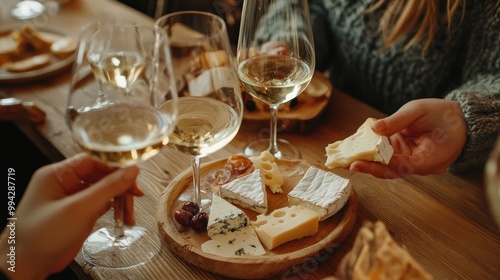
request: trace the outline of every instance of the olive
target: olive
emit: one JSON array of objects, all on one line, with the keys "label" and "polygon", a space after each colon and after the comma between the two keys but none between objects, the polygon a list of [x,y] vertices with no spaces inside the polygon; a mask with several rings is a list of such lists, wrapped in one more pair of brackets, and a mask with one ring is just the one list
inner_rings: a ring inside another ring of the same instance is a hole
[{"label": "olive", "polygon": [[252,112],[256,110],[257,108],[255,102],[253,100],[249,100],[245,102],[245,108],[250,112]]},{"label": "olive", "polygon": [[206,230],[207,228],[208,221],[208,217],[207,213],[201,211],[194,215],[191,221],[191,225],[194,230],[198,232],[202,232]]},{"label": "olive", "polygon": [[191,215],[195,215],[199,212],[199,208],[200,209],[198,204],[194,202],[188,201],[190,202],[186,202],[182,207],[183,211],[184,210],[188,211],[193,214]]},{"label": "olive", "polygon": [[184,226],[190,226],[193,218],[193,214],[192,213],[188,211],[183,209],[180,209],[175,211],[174,216],[175,220],[180,224]]}]

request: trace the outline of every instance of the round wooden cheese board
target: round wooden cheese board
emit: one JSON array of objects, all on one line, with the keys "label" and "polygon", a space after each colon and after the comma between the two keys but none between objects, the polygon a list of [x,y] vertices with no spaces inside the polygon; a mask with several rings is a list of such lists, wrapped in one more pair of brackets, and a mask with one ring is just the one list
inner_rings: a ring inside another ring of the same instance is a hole
[{"label": "round wooden cheese board", "polygon": [[[193,190],[191,169],[187,169],[176,177],[163,192],[160,199],[157,215],[157,220],[160,234],[163,238],[168,248],[187,262],[214,273],[230,277],[242,279],[259,279],[272,277],[284,273],[293,266],[299,264],[324,249],[328,249],[333,243],[340,244],[350,233],[355,223],[357,211],[357,196],[353,188],[347,203],[340,211],[333,216],[320,223],[318,232],[314,235],[291,241],[281,245],[272,250],[266,250],[266,254],[262,256],[245,256],[230,258],[222,257],[206,253],[201,250],[201,244],[210,239],[206,232],[199,233],[190,228],[183,227],[174,220],[174,212],[182,207],[186,197],[190,197]],[[310,165],[303,161],[275,160],[284,178],[283,193],[279,194],[274,194],[268,190],[268,197],[269,213],[278,208],[289,206],[287,195],[304,175]],[[201,171],[202,178],[211,171],[223,167],[227,160],[223,159],[211,162],[203,165]],[[255,220],[258,213],[246,209],[242,209],[251,220]]]}]

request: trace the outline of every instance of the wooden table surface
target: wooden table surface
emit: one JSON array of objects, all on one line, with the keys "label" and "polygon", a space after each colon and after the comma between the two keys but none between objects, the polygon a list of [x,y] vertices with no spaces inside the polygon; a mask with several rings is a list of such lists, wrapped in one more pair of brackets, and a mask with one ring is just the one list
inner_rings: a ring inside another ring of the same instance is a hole
[{"label": "wooden table surface", "polygon": [[[278,275],[275,279],[318,279],[334,274],[341,258],[351,249],[356,233],[365,220],[380,220],[384,222],[396,241],[401,244],[437,279],[500,279],[500,238],[499,231],[490,213],[485,195],[482,171],[458,175],[449,173],[432,176],[410,176],[403,179],[386,180],[342,170],[338,171],[351,179],[358,196],[358,206],[357,221],[352,233],[329,258],[318,257],[294,268],[282,275]],[[63,117],[69,88],[69,70],[52,78],[34,82],[25,82],[19,85],[0,85],[0,97],[16,97],[26,101],[32,101],[48,114],[46,122],[36,127],[25,123],[17,124],[50,159],[56,161],[80,152],[71,139]],[[308,134],[290,133],[279,135],[301,148],[303,159],[313,164],[323,165],[326,159],[324,148],[330,143],[348,136],[368,117],[383,117],[381,113],[334,89],[326,115],[320,126]],[[149,263],[135,268],[119,270],[97,268],[87,265],[78,255],[71,266],[82,279],[226,279],[221,276],[202,270],[183,261],[167,249],[164,243],[160,254]],[[189,157],[166,148],[161,154],[142,164],[139,182],[147,195],[136,200],[137,222],[153,230],[158,230],[156,222],[156,210],[161,192],[175,176],[190,167]],[[56,15],[49,15],[46,22],[39,23],[77,35],[80,27],[87,22],[114,17],[152,24],[153,20],[117,2],[109,0],[75,0],[64,6]],[[203,160],[203,162],[227,157],[232,154],[241,153],[247,143],[258,138],[259,131],[250,130],[243,126],[236,138],[226,147]],[[2,1],[0,25],[14,23],[5,12],[15,0]]]}]

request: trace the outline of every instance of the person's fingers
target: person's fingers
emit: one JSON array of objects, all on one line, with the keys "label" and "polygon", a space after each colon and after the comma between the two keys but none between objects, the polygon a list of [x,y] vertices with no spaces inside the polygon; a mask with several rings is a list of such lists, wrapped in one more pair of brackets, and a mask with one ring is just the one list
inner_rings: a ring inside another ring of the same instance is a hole
[{"label": "person's fingers", "polygon": [[71,194],[77,192],[100,179],[115,170],[117,168],[110,167],[103,163],[97,161],[84,154],[79,154],[75,156],[54,164],[51,166],[53,175],[66,194]]},{"label": "person's fingers", "polygon": [[108,204],[111,198],[125,193],[129,190],[136,187],[136,180],[139,173],[139,168],[136,166],[131,166],[122,168],[115,171],[94,184],[83,190],[75,195],[76,199],[84,203],[89,203],[95,206],[104,207]]},{"label": "person's fingers", "polygon": [[398,111],[391,115],[385,118],[377,120],[372,126],[372,130],[376,133],[380,135],[390,136],[409,127],[416,120],[422,116],[422,114],[418,108],[418,106],[409,106],[403,105]]}]

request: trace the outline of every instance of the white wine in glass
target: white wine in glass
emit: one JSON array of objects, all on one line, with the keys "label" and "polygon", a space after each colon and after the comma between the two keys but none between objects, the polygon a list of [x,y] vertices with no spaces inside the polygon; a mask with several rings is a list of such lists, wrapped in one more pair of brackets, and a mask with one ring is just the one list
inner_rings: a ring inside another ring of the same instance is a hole
[{"label": "white wine in glass", "polygon": [[[90,24],[83,29],[79,41],[77,57],[73,70],[67,113],[67,121],[76,144],[91,156],[112,166],[122,167],[136,164],[146,160],[159,153],[168,143],[175,124],[177,113],[177,92],[172,71],[170,50],[165,32],[161,28],[121,22],[98,22]],[[125,204],[130,202],[130,195],[126,194],[113,199],[114,223],[99,228],[92,233],[83,244],[82,257],[92,265],[111,268],[122,268],[131,267],[145,263],[157,254],[162,246],[157,232],[138,225],[132,226],[124,225]]]},{"label": "white wine in glass", "polygon": [[201,209],[208,211],[211,201],[211,190],[209,186],[201,190],[200,175],[200,162],[201,158],[219,150],[230,142],[238,132],[242,121],[243,105],[241,92],[233,61],[233,57],[224,21],[220,17],[209,13],[193,11],[185,11],[168,14],[158,19],[156,25],[160,26],[166,30],[172,48],[174,69],[174,73],[180,86],[178,105],[178,118],[176,126],[170,138],[169,146],[176,150],[191,156],[192,160],[194,195],[185,199],[198,203]]},{"label": "white wine in glass", "polygon": [[286,140],[277,138],[277,121],[278,107],[282,104],[292,100],[302,93],[309,83],[313,75],[315,66],[315,57],[312,31],[310,23],[308,1],[304,0],[291,1],[281,0],[257,0],[253,1],[244,1],[243,10],[237,50],[238,75],[243,86],[248,93],[255,98],[268,104],[271,112],[270,131],[270,139],[261,139],[249,144],[245,149],[244,153],[249,156],[259,155],[263,151],[268,150],[277,158],[301,158],[301,152]]}]

